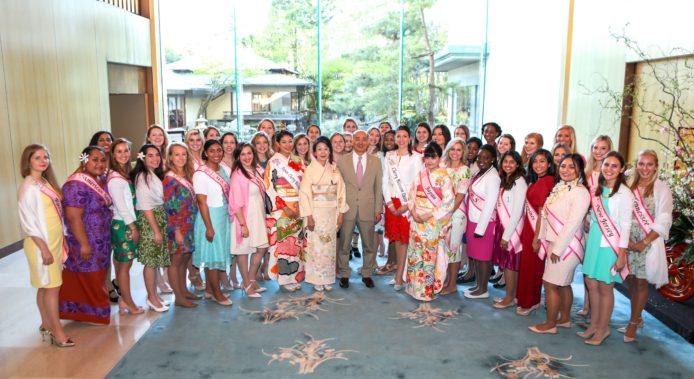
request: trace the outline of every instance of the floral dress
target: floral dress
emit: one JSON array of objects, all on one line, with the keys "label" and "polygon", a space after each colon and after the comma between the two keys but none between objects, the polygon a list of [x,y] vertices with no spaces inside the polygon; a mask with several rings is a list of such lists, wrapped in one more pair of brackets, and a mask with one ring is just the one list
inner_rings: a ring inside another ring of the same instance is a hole
[{"label": "floral dress", "polygon": [[[194,230],[195,218],[198,211],[197,202],[192,184],[187,178],[183,178],[170,172],[164,178],[163,182],[164,198],[164,206],[168,216],[167,233],[168,250],[171,254],[194,253]],[[176,230],[180,230],[184,242],[181,246],[176,242],[175,235]]]},{"label": "floral dress", "polygon": [[299,199],[300,183],[303,176],[304,167],[300,157],[292,155],[288,158],[278,152],[268,162],[264,174],[264,179],[268,195],[272,202],[273,210],[266,220],[266,224],[269,231],[270,276],[273,280],[277,280],[279,285],[285,285],[299,283],[303,281],[305,277],[304,264],[305,260],[304,253],[305,241],[301,218],[289,218],[282,209],[286,206],[298,213],[299,209]]},{"label": "floral dress", "polygon": [[[454,212],[452,221],[449,225],[447,231],[444,231],[444,235],[448,236],[447,252],[450,263],[456,263],[462,261],[462,243],[463,235],[465,231],[467,223],[467,218],[465,214],[464,207],[464,200]],[[463,165],[455,169],[453,168],[445,168],[452,181],[455,195],[463,195],[467,194],[471,176],[470,170],[467,166]]]},{"label": "floral dress", "polygon": [[[407,293],[416,299],[426,301],[433,300],[441,290],[448,264],[447,245],[445,233],[450,223],[450,216],[455,200],[453,183],[445,169],[440,168],[430,172],[426,169],[422,170],[415,180],[410,190],[408,205],[411,211],[415,211],[420,216],[433,215],[426,222],[422,223],[411,221],[410,230],[410,240],[407,252],[405,287]],[[433,190],[432,196],[438,198],[433,201],[427,196],[426,190]]]}]

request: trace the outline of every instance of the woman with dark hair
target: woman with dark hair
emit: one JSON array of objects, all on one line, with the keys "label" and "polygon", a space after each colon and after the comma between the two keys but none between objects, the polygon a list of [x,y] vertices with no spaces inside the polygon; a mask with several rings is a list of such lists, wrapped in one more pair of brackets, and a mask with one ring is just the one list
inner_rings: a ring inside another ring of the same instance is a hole
[{"label": "woman with dark hair", "polygon": [[220,139],[221,135],[220,130],[213,126],[208,126],[204,129],[203,134],[206,141],[211,139],[218,140]]},{"label": "woman with dark hair", "polygon": [[[237,262],[243,282],[242,287],[248,298],[261,298],[260,293],[267,290],[256,283],[256,279],[261,262],[269,247],[269,243],[266,222],[265,204],[266,190],[255,150],[252,145],[245,143],[240,143],[234,153],[234,167],[231,178],[231,194],[229,204],[229,211],[231,218],[231,230],[230,234],[231,246],[231,253]],[[249,268],[249,255],[251,255]]]},{"label": "woman with dark hair", "polygon": [[555,184],[555,166],[550,152],[541,148],[531,156],[528,167],[527,181],[529,185],[526,195],[526,203],[523,230],[521,234],[522,247],[518,275],[518,287],[516,293],[517,304],[516,313],[523,316],[527,316],[533,311],[539,308],[540,304],[542,287],[542,279],[545,267],[545,260],[536,253],[540,247],[539,236],[542,211],[546,200]]},{"label": "woman with dark hair", "polygon": [[[432,140],[424,150],[424,167],[415,177],[411,185],[406,199],[412,221],[410,225],[409,243],[407,248],[405,282],[405,289],[407,293],[417,300],[428,301],[435,299],[442,289],[446,274],[448,263],[448,257],[445,245],[446,233],[454,211],[455,194],[452,181],[445,168],[440,168],[440,162],[443,151],[437,143]],[[401,279],[396,276],[396,280]]]},{"label": "woman with dark hair", "polygon": [[168,304],[156,293],[156,274],[159,269],[170,266],[170,258],[168,250],[166,231],[168,221],[164,203],[163,185],[162,180],[164,176],[163,162],[158,148],[151,144],[145,144],[139,151],[135,167],[131,173],[131,178],[135,186],[137,200],[136,209],[140,211],[138,218],[138,228],[140,232],[138,261],[144,265],[143,276],[148,295],[147,304],[152,310],[163,312],[169,309]]},{"label": "woman with dark hair", "polygon": [[378,124],[380,125],[378,127],[381,134],[381,135],[385,135],[387,132],[392,131],[393,131],[392,126],[389,122],[385,121],[382,122]]},{"label": "woman with dark hair", "polygon": [[449,128],[445,125],[440,124],[435,126],[432,132],[432,140],[434,141],[441,147],[442,151],[446,149],[447,144],[451,141],[451,134]]},{"label": "woman with dark hair", "polygon": [[300,185],[300,204],[301,216],[305,221],[307,246],[305,267],[306,273],[306,282],[313,284],[316,291],[331,290],[335,281],[336,265],[336,235],[342,223],[344,215],[349,209],[346,201],[345,184],[339,171],[333,161],[331,144],[327,137],[319,136],[313,144],[313,154],[315,158],[306,169]]},{"label": "woman with dark hair", "polygon": [[416,153],[422,154],[424,149],[431,140],[432,138],[431,134],[432,134],[431,128],[428,123],[424,122],[420,122],[415,129],[415,137],[413,141],[413,149]]},{"label": "woman with dark hair", "polygon": [[102,324],[110,324],[110,304],[105,285],[106,274],[111,263],[111,228],[112,214],[110,208],[112,201],[104,183],[100,179],[106,172],[106,158],[102,148],[95,146],[89,146],[83,150],[80,156],[80,166],[66,181],[62,188],[67,233],[66,237],[69,254],[62,273],[63,285],[60,292],[60,318]]},{"label": "woman with dark hair", "polygon": [[508,151],[516,151],[516,144],[515,139],[512,135],[508,134],[504,134],[499,137],[496,148],[499,157]]},{"label": "woman with dark hair", "polygon": [[385,156],[387,152],[392,151],[397,149],[397,146],[395,141],[396,139],[396,132],[392,130],[387,130],[383,135],[383,141],[381,149],[382,156]]},{"label": "woman with dark hair", "polygon": [[465,165],[466,147],[465,142],[461,138],[455,137],[448,145],[443,154],[443,158],[442,167],[446,168],[448,174],[453,182],[455,196],[454,211],[450,225],[450,236],[447,250],[449,259],[448,272],[441,295],[445,295],[457,292],[457,275],[460,270],[461,264],[469,262],[465,246],[462,242],[467,223],[467,219],[465,212],[464,200],[467,193],[470,182],[470,169]]},{"label": "woman with dark hair", "polygon": [[221,305],[228,306],[234,304],[221,292],[220,271],[225,271],[231,260],[229,252],[230,247],[228,201],[230,191],[229,178],[220,164],[223,157],[223,147],[217,139],[206,140],[203,151],[203,158],[206,164],[199,167],[193,176],[193,186],[198,205],[198,213],[195,220],[194,233],[195,249],[193,255],[193,265],[205,269],[206,287],[205,298],[211,299]]},{"label": "woman with dark hair", "polygon": [[267,191],[272,203],[272,213],[268,216],[269,234],[277,237],[270,240],[270,253],[269,272],[272,279],[277,280],[279,285],[286,291],[295,291],[301,288],[300,283],[305,279],[304,263],[302,251],[304,243],[302,229],[302,222],[299,211],[299,199],[300,185],[304,169],[301,159],[291,153],[293,142],[293,136],[290,132],[282,130],[276,134],[276,141],[279,147],[279,152],[270,159],[264,174],[264,180]]},{"label": "woman with dark hair", "polygon": [[464,124],[461,124],[454,129],[454,133],[453,137],[462,139],[463,142],[470,138],[470,134],[468,126]]},{"label": "woman with dark hair", "polygon": [[521,237],[523,226],[523,216],[525,204],[527,185],[520,155],[514,151],[506,151],[501,157],[501,168],[500,173],[501,187],[496,209],[498,218],[495,234],[495,243],[493,247],[493,264],[503,271],[503,276],[506,286],[506,297],[495,299],[494,308],[503,309],[514,305],[516,292],[517,276],[522,248]]},{"label": "woman with dark hair", "polygon": [[194,251],[194,231],[195,217],[198,212],[197,203],[192,181],[194,171],[193,166],[192,156],[187,146],[179,142],[173,142],[168,149],[168,155],[167,171],[163,180],[164,205],[168,218],[166,230],[167,234],[168,250],[171,255],[171,264],[168,269],[168,273],[175,296],[175,305],[187,308],[197,307],[197,304],[189,300],[200,300],[199,296],[190,292],[186,285],[185,272]]},{"label": "woman with dark hair", "polygon": [[149,126],[147,131],[145,140],[145,144],[151,144],[155,146],[160,151],[162,160],[166,159],[165,155],[169,142],[167,134],[163,127],[157,124],[153,124]]},{"label": "woman with dark hair", "polygon": [[487,284],[491,271],[491,263],[494,240],[494,233],[497,221],[494,217],[500,186],[500,179],[496,163],[496,151],[494,147],[488,144],[481,147],[478,154],[477,163],[479,170],[472,178],[467,195],[468,222],[466,228],[467,251],[469,258],[474,259],[476,274],[476,285],[464,291],[464,296],[471,299],[488,298]]},{"label": "woman with dark hair", "polygon": [[657,289],[668,282],[668,273],[667,260],[665,256],[665,240],[668,236],[672,223],[673,201],[671,192],[666,183],[658,179],[659,166],[657,153],[653,150],[648,149],[638,152],[635,170],[630,187],[635,196],[634,209],[634,215],[631,228],[629,247],[629,264],[630,274],[627,278],[626,283],[628,287],[631,304],[631,315],[628,325],[617,330],[624,334],[624,342],[629,343],[635,340],[637,328],[643,328],[644,324],[641,314],[648,298],[648,283],[652,283]]},{"label": "woman with dark hair", "polygon": [[257,131],[260,132],[264,132],[268,138],[270,140],[274,140],[274,137],[276,130],[275,122],[270,119],[266,118],[263,118],[259,123],[257,127]]},{"label": "woman with dark hair", "polygon": [[[231,132],[227,132],[222,135],[220,141],[223,147],[224,155],[222,160],[219,165],[224,169],[228,177],[231,177],[234,158],[233,155],[238,143],[236,135]],[[232,255],[232,262],[229,269],[229,274],[225,271],[219,272],[221,285],[223,291],[231,291],[242,288],[238,283],[236,272],[237,268],[236,260]]]},{"label": "woman with dark hair", "polygon": [[529,327],[532,332],[553,334],[557,333],[557,327],[571,328],[571,308],[573,301],[573,294],[571,286],[575,270],[583,256],[584,234],[582,224],[590,203],[590,195],[585,185],[586,180],[582,157],[576,153],[565,157],[560,162],[558,179],[545,204],[541,218],[539,255],[548,257],[543,277],[545,292],[545,302],[547,310],[545,322]]},{"label": "woman with dark hair", "polygon": [[60,322],[58,305],[60,288],[63,282],[62,275],[62,264],[68,253],[64,241],[63,229],[64,227],[61,191],[53,171],[48,150],[44,145],[32,144],[24,149],[20,162],[20,169],[23,180],[18,192],[18,205],[20,225],[25,238],[23,247],[29,266],[31,286],[37,289],[36,300],[41,318],[41,323],[38,329],[44,339],[48,335],[53,345],[60,347],[73,347],[75,343],[65,333]]},{"label": "woman with dark hair", "polygon": [[[311,145],[315,142],[316,138],[317,138],[322,135],[321,128],[317,125],[313,124],[309,126],[309,127],[306,131],[306,135],[305,135],[309,140],[309,145]],[[310,150],[310,146],[309,147]]]},{"label": "woman with dark hair", "polygon": [[571,153],[569,149],[565,144],[561,143],[558,143],[553,146],[551,151],[553,158],[553,160],[556,166],[559,167],[561,161],[566,155],[570,155]]},{"label": "woman with dark hair", "polygon": [[118,303],[120,314],[130,313],[135,314],[144,313],[143,309],[135,304],[131,294],[130,270],[134,259],[138,257],[137,245],[139,241],[139,231],[137,227],[137,216],[135,208],[136,199],[134,186],[130,178],[131,168],[131,143],[127,139],[119,138],[111,144],[110,165],[111,169],[106,180],[109,194],[111,195],[113,202],[112,210],[113,216],[111,227],[114,264],[116,272],[116,278],[112,283],[115,287],[117,283],[120,296]]},{"label": "woman with dark hair", "polygon": [[[422,170],[423,158],[421,154],[412,151],[410,132],[409,128],[401,125],[396,132],[396,143],[399,149],[387,153],[382,162],[383,174],[382,185],[386,208],[385,219],[385,236],[390,241],[395,243],[396,259],[395,263],[397,269],[394,280],[395,290],[401,290],[408,245],[410,241],[410,223],[408,219],[408,213],[409,191],[417,176]],[[389,271],[388,267],[381,271]]]},{"label": "woman with dark hair", "polygon": [[480,170],[476,162],[479,150],[482,145],[482,141],[476,137],[470,137],[466,142],[467,149],[467,153],[466,157],[467,165],[470,170],[471,176],[473,176]]},{"label": "woman with dark hair", "polygon": [[293,144],[292,153],[297,156],[301,159],[304,166],[308,166],[311,161],[311,153],[310,153],[312,142],[306,134],[299,133],[294,136],[294,140]]},{"label": "woman with dark hair", "polygon": [[107,131],[97,131],[92,137],[90,141],[88,146],[97,146],[101,147],[104,151],[110,164],[110,157],[109,155],[111,150],[111,146],[114,141],[114,138],[111,132]]},{"label": "woman with dark hair", "polygon": [[597,186],[591,194],[591,224],[587,239],[583,270],[589,292],[592,316],[590,324],[584,333],[578,335],[586,339],[585,344],[600,345],[610,334],[609,323],[614,305],[614,283],[621,283],[629,273],[627,251],[631,229],[634,196],[626,183],[624,175],[625,161],[620,153],[613,151],[605,155],[602,164]]},{"label": "woman with dark hair", "polygon": [[500,126],[495,122],[489,122],[482,125],[482,134],[486,143],[496,148],[496,139],[502,134],[502,130]]}]

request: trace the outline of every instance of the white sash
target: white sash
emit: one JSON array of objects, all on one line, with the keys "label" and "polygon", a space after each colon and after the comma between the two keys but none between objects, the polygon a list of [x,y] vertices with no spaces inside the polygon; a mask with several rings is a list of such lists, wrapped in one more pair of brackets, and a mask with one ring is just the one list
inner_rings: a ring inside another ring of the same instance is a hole
[{"label": "white sash", "polygon": [[[580,262],[583,262],[584,252],[585,253],[584,234],[581,226],[575,233],[567,249],[561,257],[562,260],[565,260],[572,254],[576,255]],[[547,217],[548,225],[553,231],[558,236],[565,223],[562,221],[550,210],[547,204],[543,209]]]},{"label": "white sash", "polygon": [[[619,255],[619,248],[620,234],[606,210],[600,196],[591,196],[591,206],[603,236],[617,256]],[[619,273],[623,280],[629,275],[628,259],[625,266]],[[609,269],[612,275],[617,275],[616,264]]]},{"label": "white sash", "polygon": [[188,180],[182,177],[181,177],[172,171],[169,171],[164,175],[171,178],[177,181],[178,182],[188,190],[193,197],[195,197],[195,194],[194,189],[192,183]]},{"label": "white sash", "polygon": [[218,173],[214,171],[206,165],[202,165],[196,170],[205,174],[209,177],[221,187],[224,197],[228,200],[229,197],[230,187],[229,183]]},{"label": "white sash", "polygon": [[[525,206],[525,212],[530,222],[531,228],[534,235],[536,232],[537,222],[539,215],[526,199]],[[548,243],[543,239],[539,239],[540,247],[538,252],[538,256],[541,260],[545,260],[548,250]]]},{"label": "white sash", "polygon": [[[430,176],[427,168],[420,173],[420,180],[423,190],[429,201],[433,204],[436,209],[441,205],[442,201],[441,197],[437,195],[430,181]],[[421,174],[426,174],[426,182],[424,179]]]},{"label": "white sash", "polygon": [[[392,180],[394,181],[398,188],[399,193],[398,195],[400,200],[404,205],[407,201],[407,192],[404,188],[401,177],[399,174],[399,169],[398,164],[393,160],[393,156],[397,154],[390,154],[386,156],[386,160],[388,163],[389,169],[391,176]],[[391,199],[386,199],[387,202]]]},{"label": "white sash", "polygon": [[109,194],[97,183],[95,179],[88,175],[82,173],[76,172],[71,175],[65,182],[74,181],[79,182],[85,184],[102,198],[106,204],[109,208],[112,204],[112,200]]},{"label": "white sash", "polygon": [[288,159],[286,162],[275,155],[270,161],[271,167],[277,169],[280,173],[282,177],[284,177],[297,192],[300,190],[300,184],[301,180],[297,176],[296,172],[290,169]]},{"label": "white sash", "polygon": [[[510,221],[510,213],[502,197],[505,192],[503,188],[497,200],[497,213],[499,216],[499,221],[505,230]],[[520,253],[522,249],[521,235],[523,227],[523,221],[519,222],[510,238],[508,251],[512,253]]]}]

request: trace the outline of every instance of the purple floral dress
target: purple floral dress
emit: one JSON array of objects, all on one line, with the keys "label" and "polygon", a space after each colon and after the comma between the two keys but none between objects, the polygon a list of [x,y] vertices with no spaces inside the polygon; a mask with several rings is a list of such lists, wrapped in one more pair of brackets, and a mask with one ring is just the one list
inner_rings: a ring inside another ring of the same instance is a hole
[{"label": "purple floral dress", "polygon": [[[76,181],[68,181],[63,185],[64,207],[70,207],[83,208],[84,212],[81,219],[91,248],[91,257],[87,260],[82,259],[80,253],[80,245],[73,233],[70,223],[66,220],[67,232],[66,240],[68,245],[69,255],[64,265],[63,276],[63,286],[61,287],[59,309],[61,319],[66,319],[98,323],[108,324],[110,320],[110,305],[108,295],[104,283],[111,256],[111,226],[112,216],[109,206],[102,197],[83,183]],[[101,186],[106,192],[106,186]]]}]

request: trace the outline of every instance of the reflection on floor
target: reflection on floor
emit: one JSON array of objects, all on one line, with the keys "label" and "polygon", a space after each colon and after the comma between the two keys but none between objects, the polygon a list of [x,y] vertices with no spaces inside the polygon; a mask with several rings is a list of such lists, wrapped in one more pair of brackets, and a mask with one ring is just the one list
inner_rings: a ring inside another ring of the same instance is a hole
[{"label": "reflection on floor", "polygon": [[[223,307],[205,300],[197,309],[174,309],[161,315],[151,312],[138,316],[119,316],[115,307],[111,326],[96,326],[67,322],[66,330],[79,344],[74,349],[57,349],[41,341],[37,328],[39,320],[33,301],[35,291],[29,287],[24,256],[20,252],[0,260],[0,294],[7,305],[0,310],[0,353],[3,357],[0,377],[136,377],[140,378],[183,377],[289,377],[312,373],[321,377],[525,377],[624,377],[685,378],[694,376],[694,347],[649,315],[645,315],[646,328],[639,332],[637,343],[625,345],[616,329],[628,319],[628,301],[617,293],[612,336],[600,347],[585,346],[575,334],[585,321],[575,316],[572,329],[560,329],[557,336],[532,334],[525,327],[543,320],[544,312],[538,311],[528,317],[516,316],[511,309],[500,311],[491,308],[491,300],[463,300],[462,294],[453,294],[424,305],[386,284],[390,277],[376,277],[376,288],[368,290],[354,273],[348,291],[335,286],[334,290],[318,296],[307,284],[300,293],[281,293],[274,283],[264,283],[268,290],[261,299],[246,299],[239,290],[231,293],[233,307]],[[135,300],[142,305],[145,297],[139,265],[133,267]],[[574,286],[576,304],[582,304],[582,284],[577,281]],[[491,297],[502,295],[501,291],[494,289]]]}]

